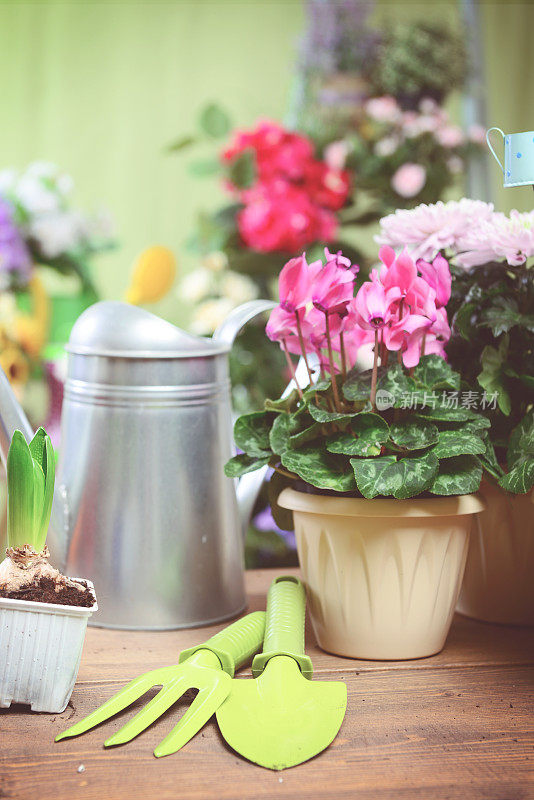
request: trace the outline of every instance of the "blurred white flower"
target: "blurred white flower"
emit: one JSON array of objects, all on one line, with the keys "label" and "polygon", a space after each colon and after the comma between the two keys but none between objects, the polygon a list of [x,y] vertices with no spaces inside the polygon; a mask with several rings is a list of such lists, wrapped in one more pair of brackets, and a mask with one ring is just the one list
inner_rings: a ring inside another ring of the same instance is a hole
[{"label": "blurred white flower", "polygon": [[190,328],[192,332],[201,335],[211,335],[215,330],[224,320],[230,312],[236,306],[227,298],[219,298],[215,299],[208,299],[196,307]]},{"label": "blurred white flower", "polygon": [[180,299],[190,303],[196,303],[205,298],[214,291],[215,286],[213,274],[207,268],[201,267],[186,274],[179,284],[178,289]]},{"label": "blurred white flower", "polygon": [[11,193],[17,181],[18,177],[18,172],[13,168],[7,168],[0,171],[0,194],[5,195]]},{"label": "blurred white flower", "polygon": [[399,137],[392,135],[383,138],[376,142],[374,149],[375,154],[380,157],[387,157],[393,154],[397,149],[400,143]]},{"label": "blurred white flower", "polygon": [[236,305],[258,298],[258,288],[254,282],[247,276],[231,271],[227,271],[224,275],[221,281],[221,292],[223,296],[229,299]]},{"label": "blurred white flower", "polygon": [[203,265],[209,270],[213,272],[220,272],[228,266],[228,259],[226,254],[222,251],[215,251],[208,254],[203,260]]},{"label": "blurred white flower", "polygon": [[86,220],[79,212],[69,211],[36,216],[28,225],[28,233],[31,238],[36,241],[40,253],[46,258],[55,258],[66,252],[73,250],[88,237],[88,228]]},{"label": "blurred white flower", "polygon": [[423,98],[419,104],[419,110],[424,114],[432,114],[438,110],[439,106],[435,100],[431,98]]}]

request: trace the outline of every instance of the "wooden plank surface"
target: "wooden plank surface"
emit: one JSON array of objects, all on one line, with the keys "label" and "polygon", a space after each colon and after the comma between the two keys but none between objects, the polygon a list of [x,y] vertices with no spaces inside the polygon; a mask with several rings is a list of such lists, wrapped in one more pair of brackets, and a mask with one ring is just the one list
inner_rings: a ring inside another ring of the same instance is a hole
[{"label": "wooden plank surface", "polygon": [[[187,697],[135,741],[113,750],[104,750],[102,742],[132,715],[132,709],[79,738],[54,744],[53,737],[113,694],[126,680],[145,670],[174,662],[180,649],[207,637],[222,626],[186,631],[148,633],[112,631],[92,628],[88,632],[79,678],[69,705],[61,715],[33,714],[22,706],[0,711],[0,797],[12,800],[86,798],[90,800],[205,800],[243,800],[247,798],[361,798],[375,800],[420,798],[424,800],[530,800],[534,794],[534,630],[487,625],[456,616],[445,650],[435,657],[409,662],[373,662],[339,658],[318,651],[310,631],[307,635],[307,649],[322,680],[345,679],[348,689],[347,713],[339,735],[327,750],[307,763],[281,773],[261,769],[240,758],[226,746],[213,720],[178,755],[156,760],[151,753],[192,699]],[[251,610],[264,607],[265,593],[274,574],[266,570],[246,574]],[[144,697],[136,706],[137,711],[146,701]]]}]

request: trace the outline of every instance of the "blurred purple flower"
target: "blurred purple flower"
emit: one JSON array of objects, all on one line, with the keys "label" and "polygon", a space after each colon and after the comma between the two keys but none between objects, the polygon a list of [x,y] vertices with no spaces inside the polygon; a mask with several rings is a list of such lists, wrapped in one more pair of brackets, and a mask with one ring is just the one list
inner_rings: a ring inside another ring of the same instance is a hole
[{"label": "blurred purple flower", "polygon": [[254,526],[260,531],[265,532],[275,532],[283,538],[290,549],[296,550],[295,535],[293,531],[286,531],[278,527],[272,515],[270,506],[267,506],[254,517],[253,522]]},{"label": "blurred purple flower", "polygon": [[5,281],[10,284],[12,277],[18,283],[26,283],[30,277],[32,262],[29,251],[14,222],[12,208],[4,199],[0,197],[0,285]]}]

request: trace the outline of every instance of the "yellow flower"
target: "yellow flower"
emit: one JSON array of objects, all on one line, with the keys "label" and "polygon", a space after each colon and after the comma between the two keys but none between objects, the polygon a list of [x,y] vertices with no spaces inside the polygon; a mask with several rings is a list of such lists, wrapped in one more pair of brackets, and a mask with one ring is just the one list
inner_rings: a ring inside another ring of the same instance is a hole
[{"label": "yellow flower", "polygon": [[136,305],[155,302],[164,297],[171,288],[174,282],[176,274],[176,261],[173,253],[168,248],[161,246],[153,246],[142,252],[135,262],[130,285],[125,295],[126,301]]},{"label": "yellow flower", "polygon": [[38,358],[47,339],[50,310],[50,305],[48,296],[40,278],[34,275],[29,284],[29,288],[32,304],[32,314],[20,314],[15,321],[15,335],[17,341],[28,355],[33,358]]},{"label": "yellow flower", "polygon": [[27,360],[19,348],[13,345],[10,345],[0,351],[0,365],[12,384],[16,385],[20,385],[26,382],[29,376],[29,365]]}]

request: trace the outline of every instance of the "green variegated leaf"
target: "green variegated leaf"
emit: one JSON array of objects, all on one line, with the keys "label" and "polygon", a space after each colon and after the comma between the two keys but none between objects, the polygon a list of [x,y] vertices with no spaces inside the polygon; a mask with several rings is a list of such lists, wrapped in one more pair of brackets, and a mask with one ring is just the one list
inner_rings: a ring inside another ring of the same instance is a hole
[{"label": "green variegated leaf", "polygon": [[440,459],[445,459],[456,456],[465,455],[479,455],[485,453],[486,448],[484,443],[480,437],[474,433],[463,430],[452,431],[448,430],[439,432],[439,442],[431,449],[435,456]]},{"label": "green variegated leaf", "polygon": [[245,453],[236,455],[225,464],[224,469],[225,475],[230,478],[237,478],[247,473],[255,471],[268,464],[269,460],[269,456],[259,458],[251,457]]},{"label": "green variegated leaf", "polygon": [[396,456],[387,456],[374,459],[351,459],[358,488],[364,496],[370,499],[378,495],[393,496],[397,499],[407,499],[423,492],[431,485],[438,470],[438,460],[431,452],[423,455],[396,460]]},{"label": "green variegated leaf", "polygon": [[326,447],[329,452],[353,456],[379,456],[383,445],[389,437],[389,427],[386,421],[378,415],[370,412],[360,412],[353,417],[348,431],[333,437],[327,442]]},{"label": "green variegated leaf", "polygon": [[420,359],[419,364],[415,367],[413,375],[414,379],[423,386],[431,390],[442,389],[449,389],[455,391],[459,391],[460,387],[460,375],[454,371],[445,359],[436,354],[430,354]]},{"label": "green variegated leaf", "polygon": [[473,432],[479,432],[479,435],[481,435],[483,430],[491,428],[491,421],[485,417],[480,415],[469,418],[462,426],[462,430]]},{"label": "green variegated leaf", "polygon": [[516,462],[513,468],[506,474],[500,478],[499,483],[502,488],[515,494],[525,493],[531,490],[534,485],[534,457],[525,456]]},{"label": "green variegated leaf", "polygon": [[369,399],[371,387],[371,371],[362,372],[356,368],[352,368],[349,372],[343,386],[342,392],[346,399],[353,402],[364,402]]},{"label": "green variegated leaf", "polygon": [[484,453],[479,456],[481,462],[484,470],[489,473],[492,477],[498,481],[503,477],[504,473],[502,469],[498,463],[493,444],[491,441],[487,430],[477,432],[479,433],[484,443],[485,449]]},{"label": "green variegated leaf", "polygon": [[477,491],[480,485],[482,474],[482,468],[478,459],[472,455],[463,455],[445,459],[439,463],[439,471],[435,479],[429,489],[431,493],[443,496],[468,494]]},{"label": "green variegated leaf", "polygon": [[314,399],[317,394],[325,393],[331,388],[332,384],[331,380],[327,379],[321,379],[315,383],[310,387],[306,388],[303,393],[303,397],[306,402]]},{"label": "green variegated leaf", "polygon": [[306,448],[299,450],[287,450],[283,453],[281,458],[283,466],[300,477],[306,482],[318,488],[335,490],[341,492],[352,491],[355,487],[355,479],[348,460],[325,452],[321,449]]},{"label": "green variegated leaf", "polygon": [[308,404],[308,410],[313,419],[319,423],[340,422],[350,420],[354,415],[354,413],[332,412],[319,407],[312,403]]},{"label": "green variegated leaf", "polygon": [[413,413],[419,418],[432,421],[455,422],[466,422],[469,418],[469,410],[461,407],[456,408],[452,407],[450,408],[446,405],[442,404],[438,399],[434,408],[430,405]]},{"label": "green variegated leaf", "polygon": [[317,438],[321,434],[322,426],[319,422],[314,422],[313,424],[296,434],[290,436],[289,447],[297,449]]},{"label": "green variegated leaf", "polygon": [[298,432],[302,428],[298,416],[287,412],[283,412],[278,415],[273,422],[269,437],[271,451],[280,456],[290,446],[290,437]]},{"label": "green variegated leaf", "polygon": [[412,395],[419,388],[417,383],[409,376],[405,372],[401,364],[395,364],[387,369],[379,378],[377,384],[377,389],[382,393],[387,393],[390,397],[388,405],[395,408],[400,408],[405,407]]},{"label": "green variegated leaf", "polygon": [[415,417],[409,417],[404,420],[390,425],[390,439],[398,446],[407,450],[420,450],[438,442],[438,427],[430,421]]},{"label": "green variegated leaf", "polygon": [[269,434],[276,414],[264,411],[262,412],[255,412],[241,416],[237,420],[234,427],[234,437],[237,447],[249,455],[256,457],[261,457],[270,453],[270,448]]},{"label": "green variegated leaf", "polygon": [[534,411],[532,408],[514,429],[511,433],[507,451],[507,461],[509,466],[513,466],[516,461],[526,455],[534,456]]}]

